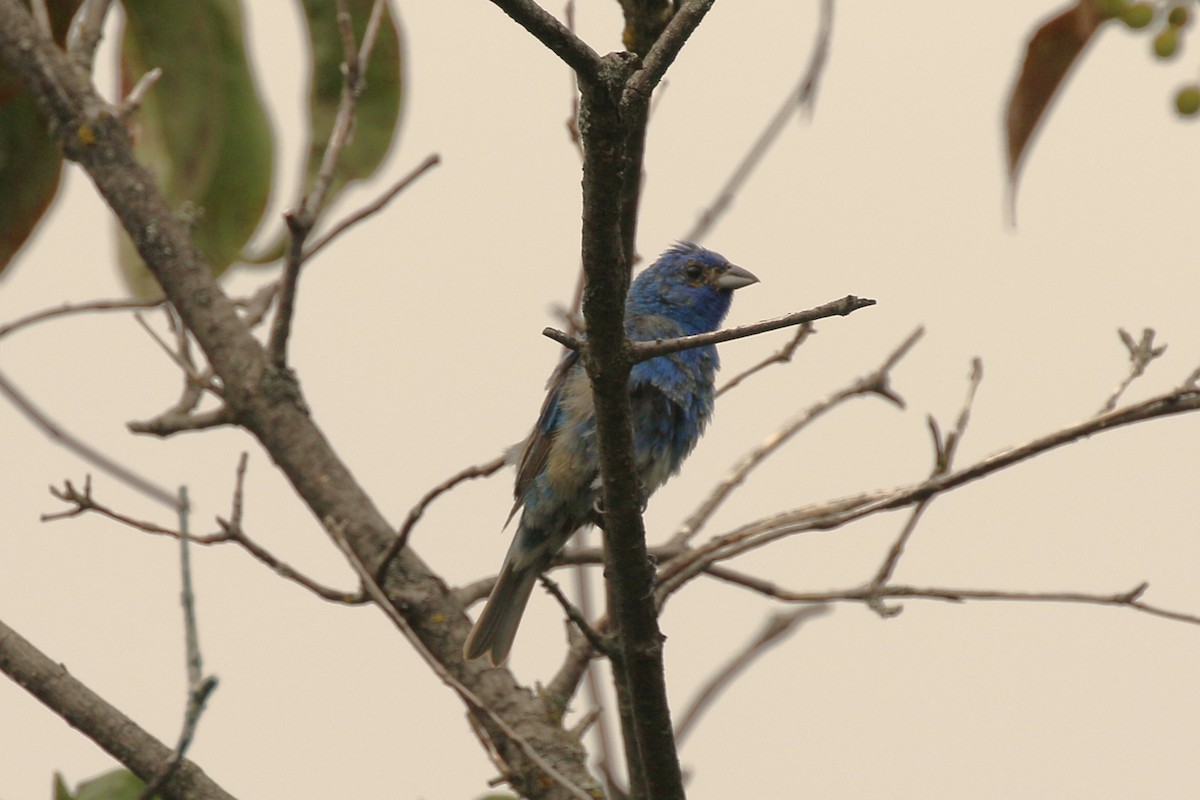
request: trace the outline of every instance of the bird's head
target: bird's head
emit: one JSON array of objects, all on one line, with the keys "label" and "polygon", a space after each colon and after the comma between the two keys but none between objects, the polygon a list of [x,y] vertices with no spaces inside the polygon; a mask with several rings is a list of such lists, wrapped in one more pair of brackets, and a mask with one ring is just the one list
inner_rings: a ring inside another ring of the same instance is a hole
[{"label": "bird's head", "polygon": [[626,315],[643,315],[656,314],[666,316],[680,323],[691,333],[707,332],[717,328],[728,311],[733,290],[758,282],[758,278],[748,271],[731,263],[720,254],[688,242],[679,242],[666,251],[632,282],[627,300]]}]

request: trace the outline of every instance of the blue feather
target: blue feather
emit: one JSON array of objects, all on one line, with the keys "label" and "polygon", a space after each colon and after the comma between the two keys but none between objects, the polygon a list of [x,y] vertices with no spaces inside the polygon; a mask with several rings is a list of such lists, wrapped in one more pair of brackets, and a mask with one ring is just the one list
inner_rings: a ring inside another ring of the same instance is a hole
[{"label": "blue feather", "polygon": [[[572,352],[556,368],[536,424],[520,450],[512,516],[521,511],[519,523],[495,586],[463,649],[466,659],[487,656],[494,666],[506,660],[537,576],[546,569],[576,530],[591,522],[601,492],[595,417],[589,378],[577,354]],[[677,472],[702,435],[714,410],[714,378],[720,362],[714,346],[704,346],[650,359],[633,366],[630,378],[635,465],[647,496]],[[756,277],[714,252],[684,241],[674,244],[632,282],[625,304],[625,333],[632,342],[667,339],[717,330],[729,309],[734,290],[758,281]]]}]

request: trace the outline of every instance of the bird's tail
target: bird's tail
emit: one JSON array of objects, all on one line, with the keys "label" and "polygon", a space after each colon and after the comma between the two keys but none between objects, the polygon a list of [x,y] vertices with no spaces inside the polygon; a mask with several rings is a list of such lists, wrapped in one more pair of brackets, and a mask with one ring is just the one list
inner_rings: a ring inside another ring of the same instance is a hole
[{"label": "bird's tail", "polygon": [[515,567],[510,557],[505,563],[490,596],[464,644],[464,658],[471,660],[487,655],[492,666],[498,666],[504,663],[511,649],[518,627],[540,571],[536,563],[527,563]]}]

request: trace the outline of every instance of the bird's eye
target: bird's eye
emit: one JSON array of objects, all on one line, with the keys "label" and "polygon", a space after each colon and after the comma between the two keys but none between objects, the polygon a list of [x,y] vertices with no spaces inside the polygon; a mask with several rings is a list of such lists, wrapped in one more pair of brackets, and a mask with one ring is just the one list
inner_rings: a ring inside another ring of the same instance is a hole
[{"label": "bird's eye", "polygon": [[696,263],[691,263],[686,266],[685,273],[688,279],[694,281],[698,280],[703,275],[703,269],[701,265]]}]

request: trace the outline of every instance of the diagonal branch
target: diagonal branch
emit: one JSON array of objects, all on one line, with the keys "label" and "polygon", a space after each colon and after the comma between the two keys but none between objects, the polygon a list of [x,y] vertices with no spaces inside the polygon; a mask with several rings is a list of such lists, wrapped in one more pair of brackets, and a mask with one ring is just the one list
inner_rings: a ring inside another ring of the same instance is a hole
[{"label": "diagonal branch", "polygon": [[667,545],[678,547],[686,545],[701,529],[735,489],[745,481],[750,473],[805,427],[835,407],[853,397],[875,395],[903,408],[905,403],[890,389],[890,372],[920,339],[924,331],[920,327],[893,351],[879,368],[815,404],[771,435],[757,447],[742,457],[717,485],[706,499],[681,525]]},{"label": "diagonal branch", "polygon": [[770,648],[780,643],[793,634],[802,625],[830,612],[830,607],[822,605],[815,605],[773,614],[752,641],[748,644],[704,685],[680,716],[680,720],[676,728],[676,739],[682,742],[690,733],[703,714],[722,692]]},{"label": "diagonal branch", "polygon": [[[71,675],[63,665],[48,657],[12,629],[0,621],[0,670],[127,767],[145,782],[151,781],[161,765],[171,757],[171,748],[152,736],[131,719]],[[184,758],[158,791],[168,800],[235,800],[192,762]]]},{"label": "diagonal branch", "polygon": [[684,45],[714,4],[716,0],[687,0],[677,11],[645,57],[643,67],[628,80],[625,91],[648,97],[661,80],[682,49]]},{"label": "diagonal branch", "polygon": [[726,560],[784,537],[806,532],[831,530],[876,513],[915,505],[932,496],[958,488],[1000,470],[1093,435],[1141,422],[1200,410],[1200,388],[1186,384],[1181,388],[1053,432],[1026,443],[989,456],[967,467],[900,488],[860,494],[785,512],[747,524],[683,554],[663,565],[657,590],[660,603],[684,584],[718,561]]},{"label": "diagonal branch", "polygon": [[[128,133],[119,118],[49,39],[39,32],[19,0],[0,0],[0,57],[35,98],[52,134],[67,157],[80,163],[131,237],[141,256],[220,378],[231,413],[262,445],[316,518],[327,526],[332,519],[362,563],[375,563],[395,535],[379,510],[326,439],[305,406],[297,383],[272,361],[198,255],[186,225],[173,214],[150,173],[133,158]],[[510,727],[519,723],[523,736],[541,751],[555,753],[555,766],[574,785],[600,791],[586,767],[584,754],[568,733],[548,720],[537,697],[521,692],[510,671],[463,663],[461,654],[469,623],[462,606],[444,582],[408,547],[393,560],[385,587],[425,648],[488,706],[498,709]],[[559,787],[545,788],[545,774],[502,728],[485,719],[481,722],[508,766],[507,777],[518,792],[556,798],[571,796]]]},{"label": "diagonal branch", "polygon": [[563,24],[532,0],[491,0],[494,4],[531,34],[575,71],[581,81],[594,81],[600,70],[600,56]]},{"label": "diagonal branch", "polygon": [[749,178],[775,142],[796,109],[807,109],[811,111],[818,83],[827,60],[831,40],[834,0],[822,0],[820,22],[816,42],[806,71],[730,176],[710,206],[702,213],[695,226],[684,238],[690,241],[699,241],[703,239],[732,203],[737,193]]},{"label": "diagonal branch", "polygon": [[68,432],[52,420],[0,372],[0,390],[26,418],[49,437],[94,466],[142,494],[169,508],[176,509],[176,496],[148,479],[115,461]]},{"label": "diagonal branch", "polygon": [[798,328],[792,339],[780,349],[763,360],[733,377],[718,388],[714,398],[718,398],[739,385],[748,378],[772,365],[789,363],[798,349],[815,331],[815,327],[810,323],[802,323]]}]

